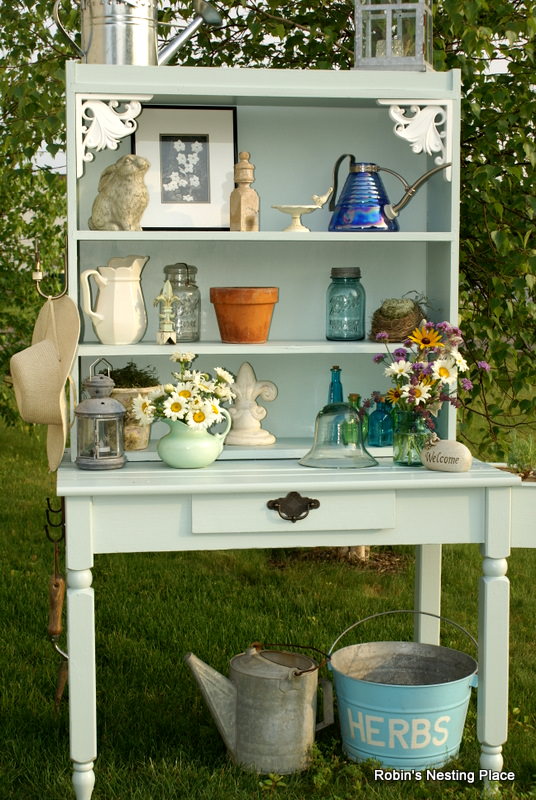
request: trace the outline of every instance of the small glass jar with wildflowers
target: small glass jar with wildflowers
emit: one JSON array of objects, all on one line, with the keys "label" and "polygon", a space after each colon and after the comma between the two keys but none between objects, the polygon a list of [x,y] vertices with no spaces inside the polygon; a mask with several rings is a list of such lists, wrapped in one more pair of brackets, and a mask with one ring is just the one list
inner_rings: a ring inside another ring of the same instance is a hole
[{"label": "small glass jar with wildflowers", "polygon": [[223,404],[232,400],[236,396],[231,388],[235,377],[228,371],[221,367],[214,368],[215,376],[190,368],[197,355],[193,353],[183,353],[177,352],[170,355],[170,360],[179,364],[179,371],[171,372],[176,382],[163,385],[153,394],[143,397],[139,395],[133,400],[133,413],[141,424],[149,425],[157,419],[168,421],[179,421],[192,429],[207,430],[213,425],[222,421],[228,412],[223,408]]},{"label": "small glass jar with wildflowers", "polygon": [[[460,351],[463,341],[461,330],[447,322],[437,323],[426,321],[404,341],[402,346],[391,351],[388,346],[389,333],[379,332],[376,336],[376,341],[385,343],[387,353],[374,356],[374,362],[385,364],[384,374],[394,382],[386,394],[387,401],[392,405],[394,426],[393,441],[393,461],[402,465],[421,465],[420,453],[429,435],[435,428],[434,420],[445,402],[457,407],[462,404],[457,395],[458,381],[462,389],[469,391],[473,385],[468,377],[459,378],[459,373],[468,372],[468,364]],[[479,367],[489,370],[489,364],[482,362]]]}]

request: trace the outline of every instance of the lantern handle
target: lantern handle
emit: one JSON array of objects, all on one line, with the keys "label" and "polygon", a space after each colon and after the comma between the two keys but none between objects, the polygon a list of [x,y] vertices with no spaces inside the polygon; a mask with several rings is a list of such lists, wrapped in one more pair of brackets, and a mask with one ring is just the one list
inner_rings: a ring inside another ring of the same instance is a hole
[{"label": "lantern handle", "polygon": [[89,371],[90,378],[92,378],[95,374],[94,368],[100,363],[102,362],[106,365],[108,376],[110,378],[110,371],[113,370],[113,365],[103,357],[102,357],[92,362],[90,366]]}]

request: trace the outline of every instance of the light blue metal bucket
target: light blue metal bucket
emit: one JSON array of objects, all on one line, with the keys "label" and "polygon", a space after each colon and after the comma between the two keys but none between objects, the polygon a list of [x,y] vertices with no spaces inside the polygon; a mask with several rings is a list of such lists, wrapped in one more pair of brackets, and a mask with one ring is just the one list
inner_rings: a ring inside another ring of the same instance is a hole
[{"label": "light blue metal bucket", "polygon": [[371,619],[395,613],[424,613],[452,624],[468,636],[477,648],[477,642],[464,628],[448,619],[426,612],[400,610],[377,613],[358,621],[345,630],[331,646],[329,666],[333,673],[344,750],[350,759],[356,761],[375,759],[385,766],[411,770],[420,770],[442,766],[458,754],[472,687],[477,685],[477,662],[465,653],[441,646],[410,642],[374,642],[348,646],[333,652],[340,639],[353,628]]}]

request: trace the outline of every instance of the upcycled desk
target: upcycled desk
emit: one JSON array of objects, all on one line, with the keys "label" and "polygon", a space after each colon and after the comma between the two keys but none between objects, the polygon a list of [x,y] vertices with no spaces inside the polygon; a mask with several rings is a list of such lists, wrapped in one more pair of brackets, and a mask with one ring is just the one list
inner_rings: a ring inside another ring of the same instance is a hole
[{"label": "upcycled desk", "polygon": [[[94,602],[91,572],[96,554],[108,553],[363,545],[418,545],[416,606],[435,613],[436,609],[422,607],[428,581],[437,579],[437,572],[425,570],[427,555],[443,544],[471,543],[480,545],[483,561],[479,590],[479,641],[478,738],[481,744],[481,769],[502,770],[502,746],[507,737],[509,581],[506,576],[511,534],[511,495],[520,482],[516,476],[477,462],[468,473],[447,473],[392,466],[390,459],[376,468],[361,470],[308,469],[288,461],[269,460],[256,462],[222,461],[200,470],[173,470],[157,462],[129,462],[124,469],[105,472],[82,471],[65,462],[58,472],[58,495],[65,497],[67,533],[66,537],[70,723],[70,746],[74,769],[73,782],[77,800],[90,800],[94,784],[93,763],[97,755]],[[287,495],[291,490],[319,501],[320,505],[297,522],[285,521],[266,502]],[[434,518],[433,527],[419,522]]]}]

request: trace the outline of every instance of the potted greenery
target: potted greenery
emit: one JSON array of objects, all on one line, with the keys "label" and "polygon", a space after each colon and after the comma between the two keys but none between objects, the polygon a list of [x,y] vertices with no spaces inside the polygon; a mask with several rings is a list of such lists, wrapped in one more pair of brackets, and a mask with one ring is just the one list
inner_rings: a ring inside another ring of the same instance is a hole
[{"label": "potted greenery", "polygon": [[507,468],[521,477],[523,481],[536,482],[536,437],[530,437],[524,438],[519,436],[514,433],[511,440],[508,452]]},{"label": "potted greenery", "polygon": [[116,385],[111,396],[118,400],[126,409],[124,420],[124,430],[125,450],[129,451],[145,449],[149,445],[150,427],[141,425],[132,412],[132,400],[140,394],[146,396],[159,390],[158,377],[154,367],[138,367],[133,361],[129,361],[124,367],[110,370],[110,376]]}]

